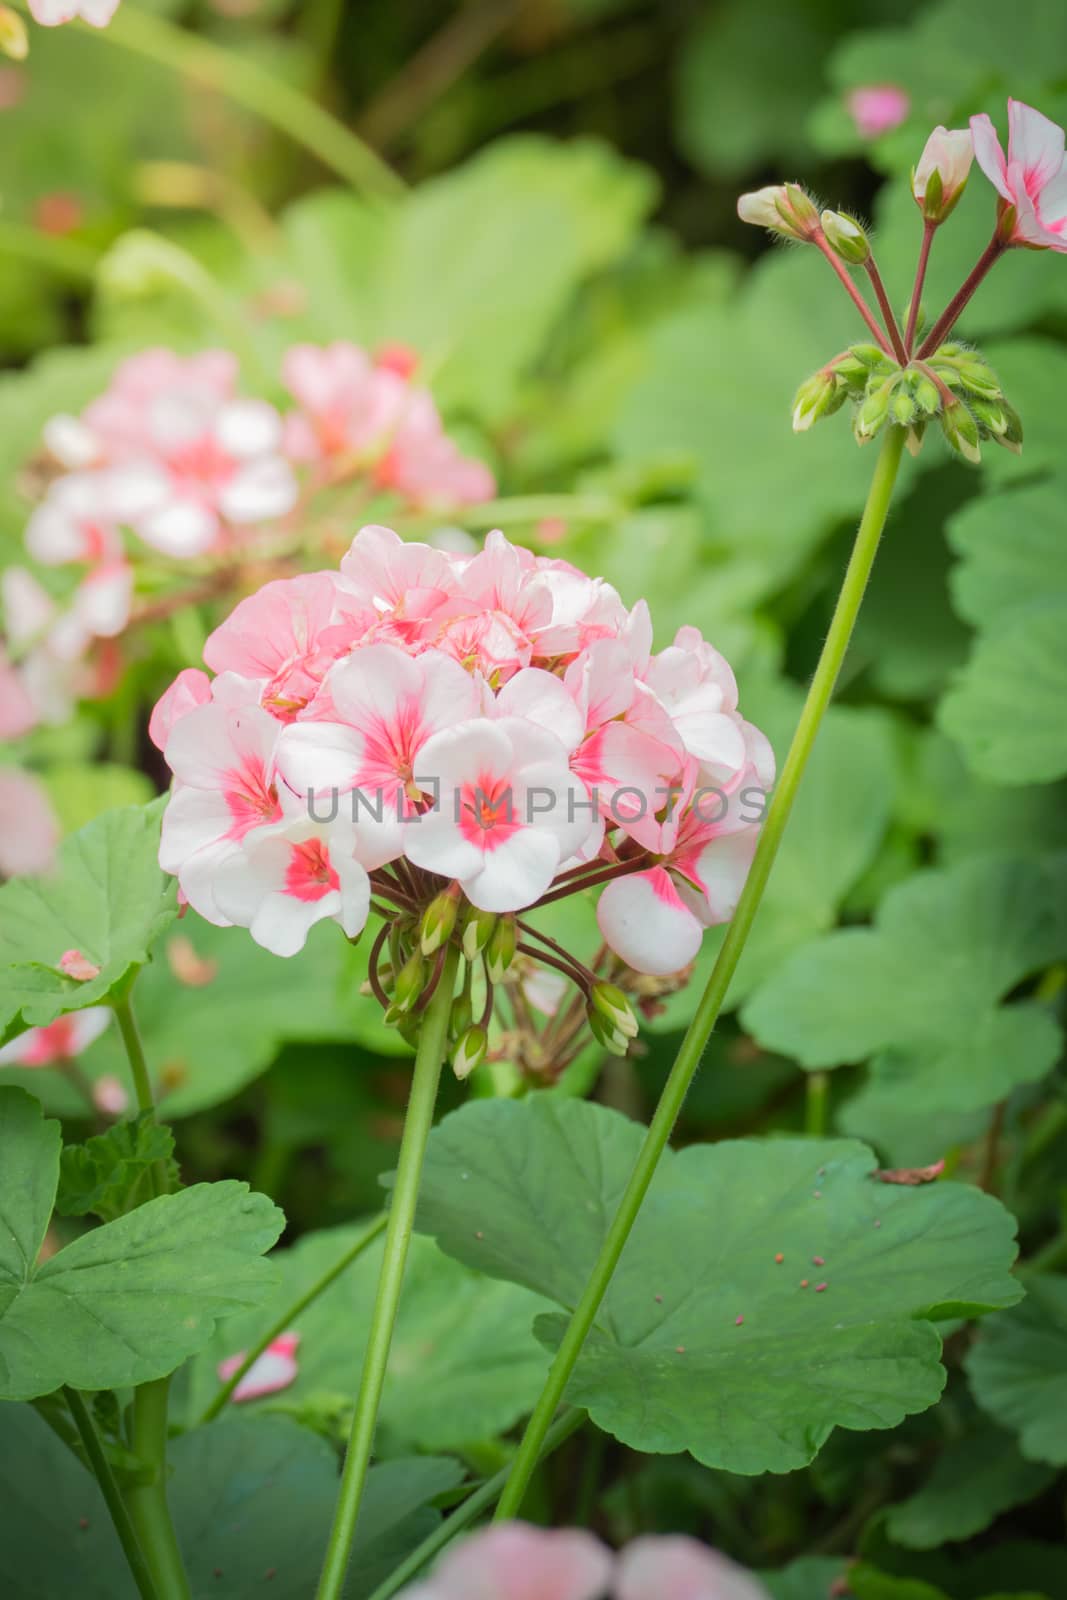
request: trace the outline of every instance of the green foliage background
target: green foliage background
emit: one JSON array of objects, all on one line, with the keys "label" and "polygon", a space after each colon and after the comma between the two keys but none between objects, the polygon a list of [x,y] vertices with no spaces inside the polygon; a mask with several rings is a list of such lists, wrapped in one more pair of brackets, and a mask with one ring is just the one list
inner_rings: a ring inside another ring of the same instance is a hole
[{"label": "green foliage background", "polygon": [[[147,344],[233,346],[248,390],[275,397],[279,356],[295,340],[405,341],[418,348],[451,431],[494,468],[518,538],[538,536],[524,496],[549,496],[567,526],[561,553],[650,603],[660,645],[692,621],[734,662],[746,712],[785,754],[872,466],[839,420],[794,437],[788,417],[796,383],[862,331],[822,261],[766,242],[735,219],[738,190],[789,177],[870,218],[893,302],[906,303],[920,231],[907,176],[931,127],[987,110],[1003,129],[1007,93],[1067,118],[1067,13],[1058,0],[790,0],[547,0],[390,4],[125,2],[109,33],[33,29],[29,61],[0,69],[0,557],[19,564],[28,506],[24,469],[48,417],[88,401],[123,354]],[[1028,1298],[970,1330],[963,1317],[1016,1299],[1017,1282],[977,1291],[965,1271],[976,1236],[925,1189],[933,1285],[843,1282],[857,1358],[817,1414],[792,1420],[789,1386],[820,1357],[810,1323],[773,1353],[776,1384],[732,1436],[719,1391],[766,1383],[765,1353],[731,1369],[716,1321],[724,1262],[714,1262],[683,1340],[701,1359],[703,1410],[628,1322],[625,1382],[603,1340],[587,1352],[577,1395],[609,1432],[605,1446],[577,1439],[544,1475],[536,1515],[586,1518],[616,1540],[646,1530],[691,1530],[764,1572],[776,1600],[823,1600],[852,1557],[855,1600],[1062,1600],[1067,1406],[1067,1110],[1063,1064],[1067,634],[1067,262],[1020,250],[1000,264],[962,322],[995,367],[1027,430],[1021,458],[990,450],[976,470],[950,460],[935,438],[908,464],[859,628],[757,927],[678,1133],[684,1144],[763,1136],[734,1178],[721,1166],[663,1213],[669,1233],[685,1218],[687,1264],[726,1220],[760,1213],[757,1249],[774,1252],[796,1218],[764,1181],[818,1132],[827,1161],[864,1164],[855,1139],[891,1168],[947,1159],[955,1205],[982,1211],[990,1187],[1018,1219]],[[162,779],[142,736],[149,705],[175,670],[194,661],[212,616],[193,607],[138,643],[117,696],[0,752],[44,778],[67,832],[109,814],[67,847],[64,893],[16,883],[1,889],[0,959],[101,939],[102,976],[78,998],[89,1005],[152,955],[137,992],[143,1030],[185,1181],[245,1179],[280,1203],[289,1221],[281,1300],[187,1343],[186,1422],[210,1397],[212,1367],[297,1293],[338,1226],[377,1209],[398,1132],[409,1064],[360,991],[365,956],[325,937],[282,965],[238,934],[171,920],[169,895],[125,833]],[[413,1517],[423,1533],[456,1479],[439,1453],[486,1472],[503,1460],[502,1438],[532,1401],[569,1285],[515,1220],[510,1274],[471,1251],[472,1219],[431,1182],[425,1226],[398,1352],[427,1383],[386,1393],[388,1452],[425,1452],[426,1492],[409,1500],[382,1479],[381,1540]],[[329,1498],[329,1450],[342,1429],[372,1270],[371,1260],[304,1331],[307,1372],[276,1415],[232,1421],[285,1460],[316,1528]],[[692,984],[651,1016],[634,1058],[586,1068],[531,1107],[494,1101],[476,1077],[455,1164],[485,1117],[529,1113],[552,1171],[551,1120],[583,1115],[566,1097],[590,1089],[602,1104],[583,1133],[609,1196],[618,1110],[646,1119],[718,947],[710,935]],[[400,193],[358,192],[181,54],[145,55],[157,23],[227,50],[326,107],[395,166]],[[0,1561],[10,1595],[122,1592],[61,1563],[63,1538],[46,1507],[30,1525],[5,1489],[0,1514],[23,1541]],[[938,311],[988,239],[994,196],[979,172],[936,245],[925,299]],[[37,1418],[5,1406],[0,1417],[55,1505],[80,1507],[88,1490]],[[20,966],[0,976],[0,1015],[11,1032],[67,1009],[62,983]],[[909,94],[906,120],[877,140],[861,139],[846,108],[850,89],[890,82]],[[59,1072],[2,1070],[75,1132],[85,1131],[83,1086]],[[643,1431],[626,1399],[657,1383],[663,1412],[687,1424]],[[183,1437],[176,1485],[189,1529],[199,1449],[197,1431]],[[122,1071],[113,1028],[82,1059],[85,1080]],[[130,908],[91,899],[121,844]],[[58,234],[43,225],[58,196],[74,203],[76,224]],[[754,1266],[742,1250],[727,1281],[751,1298]],[[636,1287],[622,1272],[618,1314],[638,1320]],[[892,1368],[869,1419],[869,1365]],[[500,1205],[484,1173],[462,1203]],[[592,935],[580,908],[565,929],[578,947]],[[193,988],[180,938],[211,976]],[[41,1392],[11,1369],[5,1393]]]}]

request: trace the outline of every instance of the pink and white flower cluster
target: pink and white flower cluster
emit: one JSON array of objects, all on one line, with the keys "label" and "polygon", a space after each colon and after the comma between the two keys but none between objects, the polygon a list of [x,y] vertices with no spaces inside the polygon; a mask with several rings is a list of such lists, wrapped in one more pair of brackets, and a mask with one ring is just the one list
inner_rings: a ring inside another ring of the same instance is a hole
[{"label": "pink and white flower cluster", "polygon": [[111,20],[118,7],[119,0],[29,0],[31,14],[38,23],[44,26],[58,26],[78,18],[97,28],[105,27]]},{"label": "pink and white flower cluster", "polygon": [[538,557],[494,532],[475,556],[447,553],[373,525],[360,531],[338,570],[274,581],[241,603],[209,639],[203,654],[215,677],[193,669],[182,672],[155,709],[149,730],[176,778],[164,819],[160,859],[194,907],[213,923],[245,925],[262,945],[282,955],[300,949],[312,924],[331,917],[352,937],[364,926],[373,894],[422,904],[451,882],[481,911],[504,914],[535,905],[545,896],[605,883],[597,911],[605,940],[628,965],[648,973],[674,973],[694,958],[705,927],[731,916],[752,857],[774,761],[767,740],[738,713],[736,682],[725,660],[691,627],[657,654],[645,603],[627,610],[614,588],[561,560]]},{"label": "pink and white flower cluster", "polygon": [[579,1529],[551,1530],[516,1522],[504,1522],[480,1531],[448,1551],[430,1578],[400,1592],[399,1600],[608,1600],[729,1600],[767,1600],[767,1592],[756,1578],[719,1553],[685,1536],[648,1536],[637,1539],[616,1556],[594,1535]]},{"label": "pink and white flower cluster", "polygon": [[314,518],[313,494],[354,478],[416,511],[443,512],[493,496],[494,477],[482,463],[465,457],[446,433],[430,392],[416,382],[417,357],[403,346],[386,347],[374,360],[352,343],[294,346],[283,359],[283,377],[295,403],[287,412],[238,392],[238,362],[226,351],[210,351],[184,358],[166,349],[148,349],[119,364],[108,388],[79,415],[55,415],[43,430],[50,461],[61,469],[27,523],[28,554],[44,568],[77,567],[78,585],[60,607],[28,572],[16,568],[5,580],[4,633],[22,662],[17,670],[0,654],[0,668],[24,731],[39,721],[63,721],[76,698],[106,692],[118,670],[117,647],[102,650],[97,641],[118,639],[132,616],[137,546],[172,561],[223,557],[250,550],[256,531],[300,511]]}]

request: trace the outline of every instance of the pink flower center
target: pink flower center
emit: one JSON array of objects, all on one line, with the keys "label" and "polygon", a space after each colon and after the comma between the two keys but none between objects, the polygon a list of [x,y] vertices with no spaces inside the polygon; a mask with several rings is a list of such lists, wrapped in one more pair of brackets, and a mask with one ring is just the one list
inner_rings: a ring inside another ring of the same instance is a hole
[{"label": "pink flower center", "polygon": [[316,902],[332,891],[340,889],[339,878],[332,866],[322,842],[314,838],[292,846],[285,876],[284,893],[303,902]]},{"label": "pink flower center", "polygon": [[78,1053],[74,1023],[70,1015],[61,1017],[52,1023],[34,1031],[25,1048],[23,1065],[35,1067],[44,1067],[57,1061],[73,1059]]},{"label": "pink flower center", "polygon": [[281,820],[282,815],[276,788],[267,782],[265,768],[261,762],[250,762],[246,767],[227,773],[225,799],[233,821],[226,837],[239,840],[255,827]]},{"label": "pink flower center", "polygon": [[465,838],[482,850],[493,850],[508,840],[521,826],[516,810],[512,787],[505,779],[495,778],[484,773],[473,783],[462,787],[459,811],[459,827]]},{"label": "pink flower center", "polygon": [[235,460],[226,453],[209,433],[175,448],[167,455],[167,467],[177,486],[191,494],[207,494],[221,487],[233,477],[237,469]]}]

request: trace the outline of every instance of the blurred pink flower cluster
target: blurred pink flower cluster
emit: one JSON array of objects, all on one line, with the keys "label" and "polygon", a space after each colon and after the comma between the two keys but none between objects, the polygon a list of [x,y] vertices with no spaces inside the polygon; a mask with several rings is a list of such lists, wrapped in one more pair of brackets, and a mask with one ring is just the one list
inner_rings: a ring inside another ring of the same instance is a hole
[{"label": "blurred pink flower cluster", "polygon": [[431,1578],[403,1590],[397,1600],[609,1600],[708,1600],[767,1600],[767,1591],[754,1577],[722,1555],[684,1536],[645,1536],[634,1541],[616,1556],[592,1534],[582,1530],[549,1530],[517,1522],[499,1524],[477,1533],[448,1551]]},{"label": "blurred pink flower cluster", "polygon": [[284,358],[284,377],[296,404],[287,411],[239,393],[237,360],[222,350],[184,357],[163,349],[146,350],[120,364],[107,390],[78,415],[55,415],[44,430],[50,461],[60,468],[26,526],[27,553],[44,568],[78,568],[80,581],[60,605],[27,569],[9,568],[4,579],[2,619],[8,654],[0,654],[0,736],[15,737],[40,722],[63,722],[76,699],[108,693],[121,666],[115,641],[131,620],[136,564],[157,556],[169,562],[223,558],[247,549],[257,530],[313,513],[315,492],[355,479],[417,511],[442,512],[489,498],[496,492],[492,475],[482,463],[464,457],[446,433],[430,393],[416,382],[416,358],[404,347],[388,347],[374,361],[355,345],[340,343],[325,348],[297,345]]},{"label": "blurred pink flower cluster", "polygon": [[727,662],[691,627],[657,654],[646,604],[627,609],[614,588],[561,560],[536,556],[494,532],[473,557],[450,554],[373,526],[360,531],[339,569],[274,581],[241,603],[208,640],[204,656],[215,677],[193,669],[181,673],[154,711],[149,730],[176,778],[164,819],[160,860],[193,906],[212,922],[250,927],[254,938],[278,954],[294,954],[315,922],[333,917],[351,937],[364,926],[373,892],[399,885],[374,876],[398,861],[410,896],[413,870],[426,898],[451,883],[479,910],[501,914],[533,905],[545,895],[605,883],[598,914],[604,939],[628,965],[650,973],[674,973],[694,957],[705,927],[731,916],[752,857],[774,761],[767,740],[738,713],[736,683]]},{"label": "blurred pink flower cluster", "polygon": [[57,26],[79,18],[95,27],[106,27],[118,8],[119,0],[29,0],[29,9],[35,20],[43,26]]}]

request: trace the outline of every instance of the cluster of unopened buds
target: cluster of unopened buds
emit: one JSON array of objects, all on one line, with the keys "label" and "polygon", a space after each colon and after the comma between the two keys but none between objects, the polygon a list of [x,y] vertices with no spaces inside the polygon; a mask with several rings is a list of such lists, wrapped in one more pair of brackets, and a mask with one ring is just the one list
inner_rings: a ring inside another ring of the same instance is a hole
[{"label": "cluster of unopened buds", "polygon": [[329,515],[332,495],[347,489],[420,513],[443,514],[493,497],[494,477],[482,462],[464,456],[445,431],[430,392],[418,382],[418,358],[406,346],[386,346],[374,357],[343,341],[325,347],[295,345],[284,357],[281,377],[295,404],[287,412],[238,392],[238,362],[223,350],[183,357],[163,349],[143,351],[119,365],[108,389],[79,416],[57,415],[44,428],[44,451],[29,476],[47,485],[25,531],[28,554],[43,568],[75,568],[79,582],[61,604],[26,568],[6,569],[2,598],[7,654],[0,663],[21,711],[10,737],[39,721],[62,722],[75,699],[99,697],[113,688],[121,663],[115,640],[139,615],[149,620],[169,603],[135,589],[165,589],[175,563],[195,563],[206,596],[241,559],[276,560],[301,553],[321,507]]},{"label": "cluster of unopened buds", "polygon": [[[515,1013],[550,1012],[550,1043],[540,1057],[557,1072],[587,1023],[604,1048],[623,1054],[638,1028],[625,988],[640,989],[636,974],[673,975],[693,961],[705,928],[730,918],[749,867],[774,770],[769,743],[738,713],[736,684],[727,662],[691,627],[655,653],[647,606],[625,607],[614,588],[561,560],[536,556],[494,532],[475,555],[457,555],[369,526],[357,535],[339,569],[272,581],[240,603],[204,646],[214,678],[195,668],[182,672],[155,709],[149,730],[176,779],[163,821],[161,860],[190,904],[211,922],[246,926],[258,942],[283,957],[300,950],[312,925],[330,917],[354,940],[374,911],[383,919],[369,955],[368,983],[392,1024],[414,1031],[451,958],[464,966],[452,1012],[452,1063],[463,1077],[486,1057],[496,990],[507,985]],[[606,950],[589,966],[528,919],[528,912],[590,889],[600,890],[597,915]],[[576,990],[564,1008],[559,985]]]},{"label": "cluster of unopened buds", "polygon": [[[856,217],[820,208],[800,185],[787,183],[742,196],[738,208],[743,220],[768,227],[775,235],[816,245],[836,272],[873,336],[873,343],[857,344],[837,355],[802,385],[794,402],[793,427],[800,432],[852,401],[856,441],[864,444],[888,425],[905,429],[908,448],[918,454],[928,424],[936,420],[953,451],[976,463],[984,440],[1018,453],[1023,435],[1018,414],[1005,397],[993,370],[976,351],[958,342],[945,341],[993,263],[1011,248],[1067,250],[1067,174],[1064,131],[1037,111],[1015,100],[1009,101],[1009,144],[1005,155],[988,115],[973,116],[968,130],[934,130],[912,175],[912,191],[925,223],[914,286],[902,319],[897,320],[877,267],[868,231]],[[931,326],[925,326],[921,297],[934,235],[959,202],[975,158],[998,193],[993,237],[963,284]],[[850,275],[852,265],[864,268],[883,319],[879,320]]]}]

